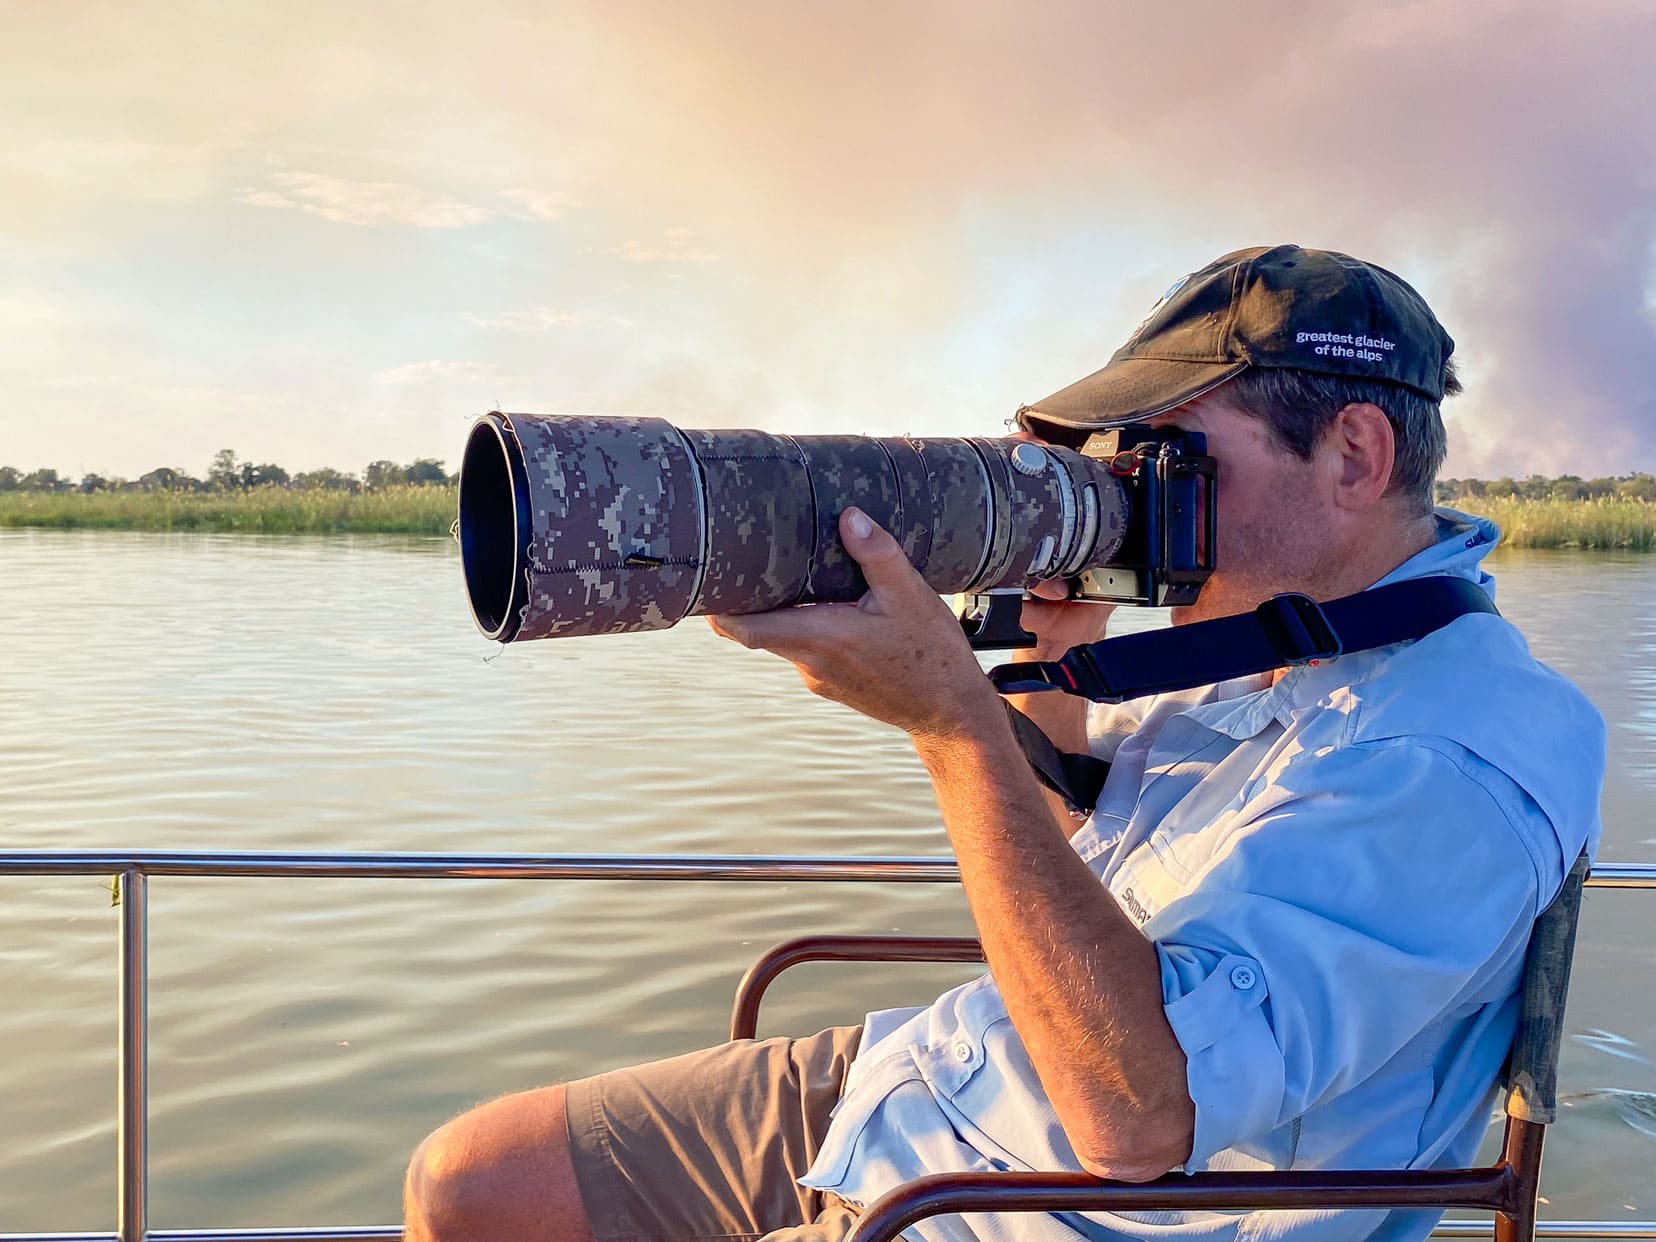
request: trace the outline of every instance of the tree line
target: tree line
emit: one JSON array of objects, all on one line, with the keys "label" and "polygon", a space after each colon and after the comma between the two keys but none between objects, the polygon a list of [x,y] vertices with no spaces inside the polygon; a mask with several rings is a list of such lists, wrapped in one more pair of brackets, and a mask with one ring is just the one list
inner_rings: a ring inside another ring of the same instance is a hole
[{"label": "tree line", "polygon": [[[446,472],[441,459],[421,458],[405,466],[383,458],[369,463],[359,475],[328,468],[292,473],[277,465],[240,460],[231,448],[217,452],[204,479],[170,467],[160,467],[131,480],[88,473],[78,480],[60,476],[55,469],[40,469],[26,473],[9,466],[0,466],[0,492],[237,492],[269,487],[297,490],[371,492],[394,486],[452,486],[459,478]],[[1620,476],[1584,479],[1571,473],[1549,478],[1535,473],[1521,480],[1505,477],[1492,480],[1448,478],[1436,481],[1436,500],[1447,503],[1466,499],[1585,500],[1608,498],[1656,502],[1656,476],[1640,472]]]},{"label": "tree line", "polygon": [[1549,477],[1533,474],[1522,480],[1504,477],[1491,481],[1476,479],[1441,479],[1435,484],[1438,502],[1483,498],[1580,501],[1598,499],[1627,499],[1656,503],[1656,477],[1648,473],[1637,472],[1621,476],[1587,479],[1571,474]]},{"label": "tree line", "polygon": [[459,477],[445,472],[442,460],[421,458],[405,466],[389,460],[372,461],[357,475],[328,467],[294,474],[275,464],[240,460],[231,448],[218,451],[204,479],[172,467],[160,467],[131,480],[88,473],[77,480],[61,476],[55,469],[45,468],[26,473],[10,466],[0,466],[0,492],[152,492],[203,493],[249,491],[260,488],[353,492],[375,491],[394,486],[451,486]]}]

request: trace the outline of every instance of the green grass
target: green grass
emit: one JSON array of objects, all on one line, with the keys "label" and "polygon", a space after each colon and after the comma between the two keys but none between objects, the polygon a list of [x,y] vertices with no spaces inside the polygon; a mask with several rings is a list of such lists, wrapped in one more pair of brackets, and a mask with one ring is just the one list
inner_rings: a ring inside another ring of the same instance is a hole
[{"label": "green grass", "polygon": [[297,491],[271,487],[225,493],[105,492],[87,494],[0,492],[0,526],[137,530],[262,533],[365,533],[446,534],[457,513],[457,497],[455,488],[400,486],[356,494],[330,491]]},{"label": "green grass", "polygon": [[1513,498],[1465,497],[1449,502],[1451,507],[1490,518],[1503,530],[1502,546],[1525,548],[1656,551],[1656,504],[1633,499],[1529,500]]},{"label": "green grass", "polygon": [[[360,494],[266,488],[230,493],[46,493],[0,492],[0,527],[82,528],[163,531],[283,533],[392,533],[442,535],[447,532],[458,508],[455,488],[399,486]],[[1631,499],[1531,500],[1469,497],[1450,502],[1455,507],[1492,518],[1504,531],[1503,545],[1510,547],[1656,550],[1656,504]]]}]

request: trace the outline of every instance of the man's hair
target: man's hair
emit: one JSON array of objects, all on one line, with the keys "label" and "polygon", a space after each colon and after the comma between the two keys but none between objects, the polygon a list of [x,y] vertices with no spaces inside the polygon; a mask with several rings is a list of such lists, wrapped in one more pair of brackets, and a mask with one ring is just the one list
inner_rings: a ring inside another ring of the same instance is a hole
[{"label": "man's hair", "polygon": [[[1311,460],[1315,444],[1341,409],[1350,404],[1372,403],[1385,413],[1394,435],[1394,462],[1387,493],[1401,493],[1421,515],[1432,511],[1434,482],[1446,454],[1446,435],[1438,402],[1411,389],[1392,383],[1288,369],[1248,367],[1224,387],[1224,394],[1241,411],[1265,421],[1278,444],[1302,460]],[[1452,360],[1444,363],[1443,386],[1446,398],[1462,390]]]}]

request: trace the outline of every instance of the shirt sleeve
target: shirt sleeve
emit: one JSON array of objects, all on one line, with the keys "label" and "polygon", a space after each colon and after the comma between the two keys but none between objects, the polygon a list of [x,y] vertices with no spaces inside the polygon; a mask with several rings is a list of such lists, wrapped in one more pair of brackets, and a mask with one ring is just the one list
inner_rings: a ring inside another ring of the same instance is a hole
[{"label": "shirt sleeve", "polygon": [[1396,740],[1335,749],[1284,763],[1257,794],[1243,802],[1194,888],[1153,916],[1143,929],[1157,945],[1167,1018],[1187,1057],[1187,1081],[1197,1117],[1190,1168],[1201,1168],[1214,1153],[1270,1131],[1369,1078],[1437,1019],[1483,992],[1515,986],[1539,893],[1550,893],[1557,881],[1538,875],[1534,835],[1551,830],[1539,812],[1513,819],[1528,800],[1509,780],[1455,745]]}]

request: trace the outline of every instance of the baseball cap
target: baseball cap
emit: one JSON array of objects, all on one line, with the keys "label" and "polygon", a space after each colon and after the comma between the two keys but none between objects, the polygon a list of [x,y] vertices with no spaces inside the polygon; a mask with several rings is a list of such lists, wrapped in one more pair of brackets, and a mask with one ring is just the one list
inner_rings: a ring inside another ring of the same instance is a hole
[{"label": "baseball cap", "polygon": [[1138,422],[1187,402],[1253,366],[1290,369],[1396,383],[1437,401],[1443,398],[1443,368],[1455,346],[1417,291],[1392,272],[1336,252],[1281,245],[1234,251],[1174,283],[1104,368],[1018,411],[1018,422],[1027,428],[1043,422],[1076,429],[1106,428]]}]

